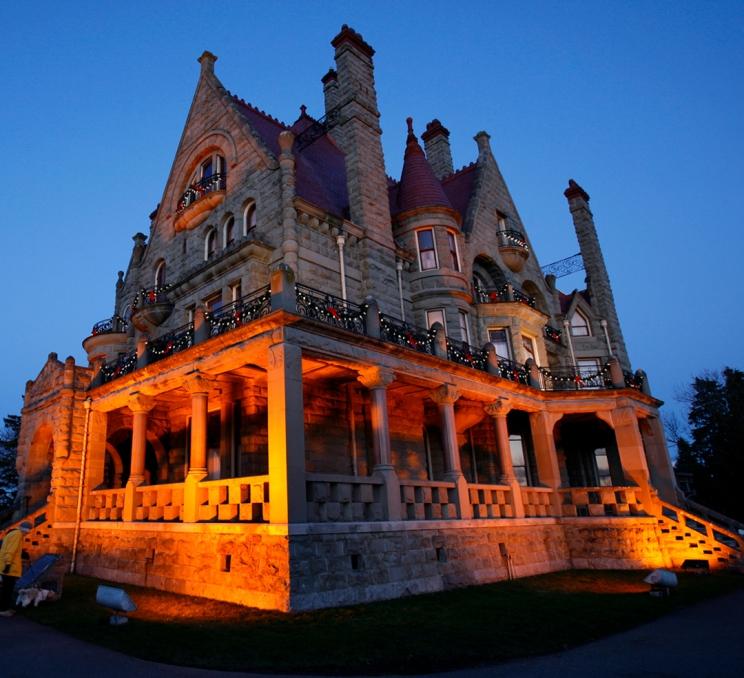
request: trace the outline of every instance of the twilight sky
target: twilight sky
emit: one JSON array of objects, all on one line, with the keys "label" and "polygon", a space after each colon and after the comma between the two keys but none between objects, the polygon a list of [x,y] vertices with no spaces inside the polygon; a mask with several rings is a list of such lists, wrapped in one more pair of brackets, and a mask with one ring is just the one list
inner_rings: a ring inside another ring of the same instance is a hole
[{"label": "twilight sky", "polygon": [[[0,167],[1,288],[4,299],[0,348],[5,362],[0,383],[0,415],[20,411],[25,381],[36,376],[51,350],[86,364],[81,344],[94,322],[112,315],[116,271],[126,268],[135,231],[148,232],[148,215],[159,201],[198,77],[197,57],[207,48],[219,56],[216,73],[228,89],[283,120],[293,122],[302,103],[317,117],[323,114],[321,77],[334,62],[330,41],[344,22],[352,25],[376,50],[376,77],[388,174],[399,176],[405,138],[405,117],[413,116],[417,133],[435,116],[449,129],[457,168],[476,159],[475,133],[484,128],[542,265],[579,251],[562,191],[572,176],[588,191],[633,366],[647,369],[654,394],[676,409],[675,394],[696,374],[728,365],[744,369],[741,258],[744,234],[744,2],[362,2],[131,1],[2,3],[0,21],[4,57],[0,69],[0,146],[7,161]],[[583,286],[582,274],[558,280],[564,291]]]}]

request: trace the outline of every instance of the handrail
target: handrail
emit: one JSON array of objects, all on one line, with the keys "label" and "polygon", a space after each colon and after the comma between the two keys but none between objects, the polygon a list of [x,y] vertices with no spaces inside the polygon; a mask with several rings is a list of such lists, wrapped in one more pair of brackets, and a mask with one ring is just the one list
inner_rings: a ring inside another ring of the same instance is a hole
[{"label": "handrail", "polygon": [[215,173],[192,184],[184,191],[178,203],[177,212],[181,212],[205,195],[212,192],[220,190],[225,190],[226,184],[226,173]]},{"label": "handrail", "polygon": [[124,319],[117,315],[114,315],[113,317],[102,320],[94,324],[91,332],[91,336],[113,333],[126,333],[128,330],[128,324]]}]

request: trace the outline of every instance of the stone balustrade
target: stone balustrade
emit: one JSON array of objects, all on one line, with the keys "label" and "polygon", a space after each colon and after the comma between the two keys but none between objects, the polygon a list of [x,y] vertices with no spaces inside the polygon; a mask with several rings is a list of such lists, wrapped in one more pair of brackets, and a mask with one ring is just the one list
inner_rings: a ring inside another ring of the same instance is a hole
[{"label": "stone balustrade", "polygon": [[456,483],[452,482],[400,479],[401,509],[401,515],[404,520],[448,520],[458,518],[457,509]]},{"label": "stone balustrade", "polygon": [[306,474],[307,496],[307,513],[309,522],[366,522],[383,520],[384,514],[382,499],[383,480],[375,476],[367,477],[318,474]]},{"label": "stone balustrade", "polygon": [[556,517],[557,513],[554,507],[553,498],[554,492],[551,488],[541,487],[522,487],[520,488],[525,515],[527,517]]},{"label": "stone balustrade", "polygon": [[646,513],[640,499],[642,492],[640,488],[635,487],[604,486],[599,487],[565,488],[558,490],[562,498],[561,504],[563,517],[575,517],[638,516]]},{"label": "stone balustrade", "polygon": [[184,488],[182,483],[167,484],[136,487],[134,491],[134,515],[136,521],[176,521],[181,519],[182,515],[184,496]]},{"label": "stone balustrade", "polygon": [[125,501],[125,488],[117,489],[94,490],[89,494],[88,504],[87,519],[91,521],[119,521],[123,519],[123,513]]},{"label": "stone balustrade", "polygon": [[509,485],[476,484],[470,483],[469,486],[470,501],[473,511],[473,517],[477,519],[496,518],[513,518],[515,514],[512,489]]},{"label": "stone balustrade", "polygon": [[199,521],[237,522],[269,522],[269,479],[268,475],[237,478],[203,481],[199,482],[197,492],[198,517]]}]

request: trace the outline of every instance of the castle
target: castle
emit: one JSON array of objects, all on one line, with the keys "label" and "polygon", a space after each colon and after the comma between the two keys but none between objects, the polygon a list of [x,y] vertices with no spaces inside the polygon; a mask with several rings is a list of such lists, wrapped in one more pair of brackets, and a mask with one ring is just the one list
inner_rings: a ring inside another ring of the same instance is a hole
[{"label": "castle", "polygon": [[565,193],[587,275],[588,289],[564,295],[542,271],[484,132],[476,133],[477,157],[471,165],[454,170],[447,127],[434,118],[419,137],[411,119],[401,131],[402,173],[398,180],[386,176],[373,71],[374,49],[346,25],[332,41],[336,64],[322,79],[326,112],[316,119],[304,109],[289,126],[227,91],[214,72],[216,56],[203,52],[198,83],[160,204],[150,216],[149,234],[137,233],[126,272],[119,272],[112,317],[97,323],[83,343],[89,366],[51,356],[36,379],[27,383],[19,446],[21,517],[35,521],[26,548],[63,553],[82,574],[273,609],[298,610],[362,602],[574,567],[677,567],[690,559],[716,568],[738,563],[743,544],[735,532],[687,510],[675,484],[655,400],[643,371],[632,371],[586,191],[572,180]]}]

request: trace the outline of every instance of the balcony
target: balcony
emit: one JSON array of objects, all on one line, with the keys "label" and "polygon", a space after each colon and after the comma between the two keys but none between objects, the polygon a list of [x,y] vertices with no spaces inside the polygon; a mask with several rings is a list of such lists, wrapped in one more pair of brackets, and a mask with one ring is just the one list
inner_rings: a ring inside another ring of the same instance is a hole
[{"label": "balcony", "polygon": [[90,334],[83,342],[83,347],[88,356],[91,365],[111,360],[120,353],[126,351],[127,345],[129,324],[120,317],[116,315],[98,322],[93,327]]},{"label": "balcony", "polygon": [[127,322],[117,315],[112,317],[98,322],[92,327],[91,336],[95,336],[114,333],[127,333],[129,327]]},{"label": "balcony", "polygon": [[174,225],[176,231],[191,229],[202,223],[213,209],[224,200],[226,184],[226,173],[216,173],[190,185],[183,193],[178,203]]},{"label": "balcony", "polygon": [[497,231],[497,243],[502,259],[509,269],[515,273],[521,271],[525,262],[529,256],[529,248],[525,236],[521,232],[514,230]]},{"label": "balcony", "polygon": [[472,288],[473,297],[475,302],[480,304],[493,303],[522,303],[532,308],[536,308],[536,303],[535,298],[525,293],[521,290],[508,283],[496,288],[485,288],[476,282]]},{"label": "balcony", "polygon": [[148,289],[143,288],[135,297],[132,303],[131,319],[136,328],[148,334],[161,325],[170,315],[173,309],[173,305],[168,296],[169,284]]}]

